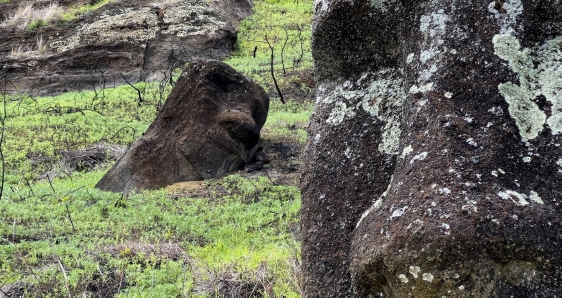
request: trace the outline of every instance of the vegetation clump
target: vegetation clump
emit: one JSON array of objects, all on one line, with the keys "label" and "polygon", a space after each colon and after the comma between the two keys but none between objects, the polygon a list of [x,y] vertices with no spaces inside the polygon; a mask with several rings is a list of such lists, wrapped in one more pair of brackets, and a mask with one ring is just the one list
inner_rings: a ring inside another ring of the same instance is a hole
[{"label": "vegetation clump", "polygon": [[[78,6],[63,7],[57,2],[51,2],[46,5],[37,5],[32,2],[22,2],[14,13],[10,14],[9,17],[4,20],[0,23],[0,28],[15,28],[18,30],[35,30],[46,25],[58,23],[64,23],[77,18],[78,16],[97,9],[115,0],[100,0],[95,2],[92,4],[86,4]],[[5,3],[9,1],[1,1]]]}]

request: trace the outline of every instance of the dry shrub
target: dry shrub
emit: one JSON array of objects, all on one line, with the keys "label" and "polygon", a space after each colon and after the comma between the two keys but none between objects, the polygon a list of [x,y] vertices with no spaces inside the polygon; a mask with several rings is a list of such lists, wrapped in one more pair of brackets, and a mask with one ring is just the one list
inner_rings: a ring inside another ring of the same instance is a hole
[{"label": "dry shrub", "polygon": [[29,284],[21,282],[15,282],[15,283],[3,285],[4,286],[0,286],[0,298],[9,298],[24,297],[24,294],[32,287]]},{"label": "dry shrub", "polygon": [[274,282],[272,276],[268,273],[267,263],[262,263],[258,268],[253,271],[247,271],[241,272],[234,269],[232,265],[222,270],[214,270],[207,268],[198,273],[199,278],[197,278],[195,292],[200,295],[208,295],[212,297],[227,298],[241,298],[276,297],[273,288]]},{"label": "dry shrub", "polygon": [[126,147],[104,143],[99,143],[90,147],[77,150],[65,151],[61,153],[62,157],[62,162],[66,169],[73,171],[75,170],[80,171],[86,171],[95,169],[99,165],[108,162],[117,160],[126,150]]},{"label": "dry shrub", "polygon": [[37,54],[41,55],[45,55],[47,51],[47,48],[42,35],[40,35],[36,37],[36,50]]},{"label": "dry shrub", "polygon": [[21,44],[19,44],[17,45],[12,47],[10,55],[11,58],[17,58],[15,59],[22,57],[28,53],[29,51],[30,53],[29,47]]},{"label": "dry shrub", "polygon": [[39,8],[35,8],[32,2],[22,2],[18,7],[14,13],[10,14],[8,18],[1,23],[0,22],[0,27],[7,28],[15,28],[19,30],[26,30],[31,23],[40,21],[47,23],[59,20],[61,15],[64,11],[62,7],[56,2],[52,2],[47,6]]},{"label": "dry shrub", "polygon": [[28,45],[18,44],[12,47],[9,57],[13,59],[34,57],[46,55],[48,51],[42,35],[38,35],[36,38],[36,45],[34,50]]},{"label": "dry shrub", "polygon": [[119,257],[127,257],[143,255],[144,257],[154,256],[160,259],[167,259],[175,261],[183,260],[186,263],[190,262],[190,259],[182,248],[178,243],[161,243],[155,244],[130,241],[121,244],[109,246],[106,251],[116,258]]},{"label": "dry shrub", "polygon": [[304,279],[302,271],[302,261],[300,245],[296,240],[291,242],[287,243],[287,249],[290,254],[287,260],[288,268],[288,281],[292,290],[298,293],[302,296],[303,292]]}]

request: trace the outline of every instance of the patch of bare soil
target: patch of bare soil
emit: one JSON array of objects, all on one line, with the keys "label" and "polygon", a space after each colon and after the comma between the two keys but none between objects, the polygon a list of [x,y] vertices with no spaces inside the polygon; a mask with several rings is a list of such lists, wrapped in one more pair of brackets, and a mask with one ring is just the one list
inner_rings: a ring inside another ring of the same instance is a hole
[{"label": "patch of bare soil", "polygon": [[[245,169],[230,174],[236,174],[246,178],[255,178],[261,176],[266,177],[278,185],[283,185],[298,186],[301,165],[300,156],[302,146],[298,141],[288,138],[284,140],[262,140],[262,144],[252,162],[246,165]],[[228,191],[221,186],[220,180],[208,180],[206,181],[190,181],[177,183],[167,187],[168,192],[172,198],[182,197],[201,198],[207,198],[225,195]]]}]

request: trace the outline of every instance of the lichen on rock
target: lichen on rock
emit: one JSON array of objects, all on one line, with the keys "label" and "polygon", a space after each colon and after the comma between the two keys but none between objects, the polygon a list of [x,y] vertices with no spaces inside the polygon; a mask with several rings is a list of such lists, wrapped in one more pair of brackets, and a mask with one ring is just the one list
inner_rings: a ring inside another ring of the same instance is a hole
[{"label": "lichen on rock", "polygon": [[398,145],[401,132],[401,109],[405,96],[402,75],[400,71],[396,71],[392,69],[384,69],[374,73],[365,73],[355,82],[347,81],[341,85],[337,85],[328,93],[324,93],[320,96],[322,104],[327,104],[334,103],[334,107],[330,113],[330,115],[326,122],[332,125],[338,125],[347,119],[353,118],[357,110],[361,109],[369,115],[376,121],[380,121],[384,123],[382,130],[382,140],[378,148],[381,153],[391,154],[395,155],[398,154]]},{"label": "lichen on rock", "polygon": [[[542,132],[545,121],[554,135],[559,134],[562,130],[562,91],[560,87],[562,83],[562,50],[560,45],[562,41],[562,36],[547,41],[543,44],[531,49],[527,48],[521,49],[521,45],[515,36],[508,34],[500,34],[494,36],[493,40],[495,53],[501,58],[507,61],[512,69],[519,75],[519,86],[511,82],[503,83],[498,86],[501,93],[509,104],[510,113],[518,125],[520,133],[525,139],[534,139]],[[548,119],[545,112],[540,109],[534,101],[539,96],[544,96],[551,104]]]}]

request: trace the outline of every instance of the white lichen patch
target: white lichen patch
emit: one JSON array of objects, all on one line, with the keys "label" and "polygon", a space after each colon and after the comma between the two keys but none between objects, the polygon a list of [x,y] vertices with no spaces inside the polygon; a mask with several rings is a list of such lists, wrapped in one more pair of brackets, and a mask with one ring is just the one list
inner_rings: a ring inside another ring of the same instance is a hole
[{"label": "white lichen patch", "polygon": [[410,160],[410,164],[412,164],[416,161],[419,160],[423,160],[428,156],[428,152],[423,152],[415,156]]},{"label": "white lichen patch", "polygon": [[411,145],[407,145],[409,146],[404,147],[401,155],[401,158],[404,158],[412,152],[413,152],[413,147]]},{"label": "white lichen patch", "polygon": [[384,12],[388,12],[394,10],[398,10],[400,6],[400,5],[397,0],[370,0],[370,2],[371,6]]},{"label": "white lichen patch", "polygon": [[527,163],[531,162],[532,158],[528,156],[524,157],[523,158],[523,162]]},{"label": "white lichen patch", "polygon": [[408,279],[405,274],[400,274],[399,273],[398,278],[402,283],[408,283]]},{"label": "white lichen patch", "polygon": [[315,13],[318,17],[324,13],[328,11],[329,7],[329,3],[332,1],[326,0],[315,0],[313,4],[313,6],[315,9]]},{"label": "white lichen patch", "polygon": [[451,190],[450,189],[445,187],[446,188],[439,188],[438,190],[440,194],[444,194],[447,195],[451,194]]},{"label": "white lichen patch", "polygon": [[451,99],[453,95],[454,94],[450,92],[446,92],[444,95],[446,98]]},{"label": "white lichen patch", "polygon": [[433,82],[431,82],[429,83],[424,85],[420,87],[419,87],[416,85],[412,85],[410,89],[409,88],[409,93],[412,94],[421,93],[425,93],[432,90],[434,85]]},{"label": "white lichen patch", "polygon": [[503,114],[503,109],[501,107],[497,106],[496,106],[494,107],[493,107],[489,109],[488,108],[488,113],[489,112],[495,115],[496,116],[502,116]]},{"label": "white lichen patch", "polygon": [[407,56],[406,63],[409,64],[412,62],[413,62],[415,55],[414,53],[411,53]]},{"label": "white lichen patch", "polygon": [[374,73],[366,73],[356,82],[347,81],[340,85],[335,86],[328,91],[325,85],[319,92],[317,104],[324,104],[329,105],[334,103],[329,116],[326,122],[332,125],[338,125],[347,119],[353,118],[361,109],[367,113],[376,120],[384,123],[382,130],[382,138],[378,148],[379,152],[389,154],[398,155],[399,140],[401,133],[401,119],[402,115],[401,108],[405,98],[402,75],[397,70],[391,69],[387,69]]},{"label": "white lichen patch", "polygon": [[562,158],[560,159],[558,159],[557,164],[559,167],[562,167]]},{"label": "white lichen patch", "polygon": [[422,229],[424,225],[424,221],[419,219],[416,219],[407,226],[407,229],[411,231],[412,234],[414,234],[421,230]]},{"label": "white lichen patch", "polygon": [[101,15],[98,20],[91,23],[87,23],[78,27],[71,36],[63,40],[58,40],[49,44],[50,47],[58,52],[64,52],[75,48],[81,45],[93,43],[101,43],[113,41],[132,40],[132,41],[141,42],[155,37],[158,27],[158,20],[156,15],[151,11],[149,7],[142,7],[138,8],[128,8],[112,12],[112,15]]},{"label": "white lichen patch", "polygon": [[[521,48],[519,41],[511,34],[497,34],[493,39],[495,54],[508,62],[511,69],[519,75],[519,86],[511,82],[503,83],[498,86],[500,92],[509,104],[509,113],[515,121],[521,135],[527,141],[535,138],[542,132],[545,122],[550,128],[554,136],[562,132],[562,89],[562,51],[560,47],[562,36],[547,41],[543,44],[530,48]],[[547,113],[541,110],[533,100],[542,94],[551,104],[551,116],[547,118]]]},{"label": "white lichen patch", "polygon": [[165,34],[176,35],[181,37],[196,36],[205,36],[212,35],[217,31],[226,26],[226,22],[219,17],[207,4],[201,4],[195,5],[181,2],[175,5],[174,5],[173,9],[168,9],[164,15],[164,22],[170,24],[167,29],[162,31]]},{"label": "white lichen patch", "polygon": [[461,210],[468,211],[469,213],[472,212],[477,212],[477,202],[473,200],[468,200],[467,204],[466,204],[461,207]]},{"label": "white lichen patch", "polygon": [[520,0],[511,0],[507,1],[502,1],[502,12],[495,9],[497,1],[493,1],[489,4],[488,9],[500,23],[501,27],[500,32],[502,34],[509,34],[514,32],[516,28],[512,28],[517,25],[517,18],[523,11],[523,6]]},{"label": "white lichen patch", "polygon": [[443,10],[439,10],[438,12],[427,15],[423,15],[420,19],[420,31],[423,33],[428,33],[430,37],[435,37],[444,33],[446,29],[446,24],[451,18],[446,14],[445,14]]},{"label": "white lichen patch", "polygon": [[336,102],[334,107],[326,121],[329,124],[334,125],[338,125],[343,122],[346,117],[351,118],[355,116],[355,108],[353,107],[348,107],[345,102]]},{"label": "white lichen patch", "polygon": [[408,208],[407,206],[402,207],[404,208],[394,210],[390,217],[389,216],[389,220],[391,220],[395,218],[401,217],[405,213]]},{"label": "white lichen patch", "polygon": [[540,197],[535,191],[531,191],[529,197],[530,200],[539,204],[544,204],[544,202]]},{"label": "white lichen patch", "polygon": [[[438,57],[445,49],[441,48],[444,43],[444,39],[446,36],[446,30],[447,28],[446,23],[451,19],[442,9],[438,11],[427,15],[420,16],[420,30],[422,34],[426,36],[425,41],[421,48],[419,55],[419,60],[423,67],[417,80],[421,84],[428,82],[431,78],[439,69]],[[411,93],[424,92],[422,86],[416,90],[417,87],[409,89]]]},{"label": "white lichen patch", "polygon": [[421,58],[419,58],[422,63],[426,63],[429,60],[435,57],[439,52],[434,50],[426,50],[422,52],[421,51],[420,57]]},{"label": "white lichen patch", "polygon": [[474,147],[478,147],[478,145],[476,141],[472,138],[467,139],[466,141],[470,146]]},{"label": "white lichen patch", "polygon": [[410,266],[409,268],[409,272],[414,278],[418,278],[420,271],[421,273],[421,268],[418,266]]},{"label": "white lichen patch", "polygon": [[510,200],[514,202],[514,203],[518,205],[523,206],[529,205],[529,202],[526,200],[530,200],[535,203],[543,205],[545,203],[535,191],[531,191],[529,195],[524,194],[509,190],[505,190],[507,191],[498,192],[497,195],[501,198],[505,200]]},{"label": "white lichen patch", "polygon": [[434,277],[431,273],[424,273],[423,272],[422,279],[426,281],[431,282],[433,281]]}]

